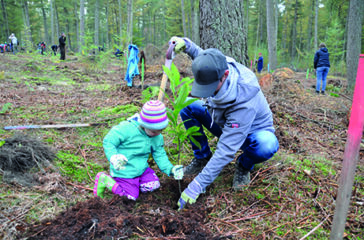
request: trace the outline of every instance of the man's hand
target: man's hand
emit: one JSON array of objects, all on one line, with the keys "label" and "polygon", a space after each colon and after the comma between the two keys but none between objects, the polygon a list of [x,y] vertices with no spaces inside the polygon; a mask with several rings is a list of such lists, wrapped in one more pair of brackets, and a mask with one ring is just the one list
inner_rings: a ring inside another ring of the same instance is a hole
[{"label": "man's hand", "polygon": [[184,174],[183,169],[183,165],[176,165],[171,169],[171,173],[176,180],[180,180],[182,179]]},{"label": "man's hand", "polygon": [[124,155],[120,154],[116,154],[116,155],[111,156],[110,161],[112,165],[113,165],[116,170],[121,170],[125,169],[125,166],[128,160]]},{"label": "man's hand", "polygon": [[186,46],[185,40],[182,38],[174,36],[170,39],[170,43],[175,45],[174,50],[175,53],[177,54],[185,50]]},{"label": "man's hand", "polygon": [[194,179],[182,193],[180,198],[178,202],[179,210],[183,209],[187,203],[191,204],[195,203],[199,195],[199,194],[203,192],[201,187],[199,183]]}]

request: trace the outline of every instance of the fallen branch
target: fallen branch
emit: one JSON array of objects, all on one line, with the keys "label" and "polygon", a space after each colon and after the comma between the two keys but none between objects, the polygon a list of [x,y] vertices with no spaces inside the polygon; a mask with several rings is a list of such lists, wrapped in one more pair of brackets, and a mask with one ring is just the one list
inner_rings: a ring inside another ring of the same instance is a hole
[{"label": "fallen branch", "polygon": [[328,216],[318,225],[309,232],[303,237],[299,240],[304,240],[306,238],[318,229],[330,216],[331,215]]},{"label": "fallen branch", "polygon": [[73,184],[74,183],[66,182],[66,184],[79,188],[85,189],[86,190],[93,191],[93,189],[81,186]]}]

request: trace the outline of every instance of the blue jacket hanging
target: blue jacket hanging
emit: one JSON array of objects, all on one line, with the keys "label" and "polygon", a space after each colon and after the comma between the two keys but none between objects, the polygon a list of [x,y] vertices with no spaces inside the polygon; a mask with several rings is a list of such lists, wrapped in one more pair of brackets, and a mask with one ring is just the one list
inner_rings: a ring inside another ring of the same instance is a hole
[{"label": "blue jacket hanging", "polygon": [[135,76],[141,74],[139,73],[138,64],[139,60],[138,55],[138,51],[139,53],[138,47],[135,45],[131,44],[128,46],[129,54],[128,61],[128,65],[126,74],[125,79],[127,82],[127,86],[131,87],[133,85],[132,81]]}]

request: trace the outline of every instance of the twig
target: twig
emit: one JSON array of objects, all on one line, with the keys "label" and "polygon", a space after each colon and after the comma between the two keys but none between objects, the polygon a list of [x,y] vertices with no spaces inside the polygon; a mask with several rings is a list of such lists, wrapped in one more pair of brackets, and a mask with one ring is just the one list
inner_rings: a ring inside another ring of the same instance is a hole
[{"label": "twig", "polygon": [[241,221],[250,219],[262,216],[268,213],[269,212],[260,212],[262,213],[258,213],[247,216],[239,219],[235,219],[227,221],[226,222],[228,223]]},{"label": "twig", "polygon": [[303,237],[299,240],[304,240],[306,238],[318,229],[330,216],[331,215],[328,216],[318,225],[309,232]]},{"label": "twig", "polygon": [[81,148],[79,145],[79,150],[80,150],[82,157],[83,155],[84,161],[84,165],[86,169],[88,175],[92,183],[93,179],[90,174],[88,170],[87,164],[86,162],[87,160],[85,152],[82,148],[81,150]]},{"label": "twig", "polygon": [[66,182],[66,184],[79,188],[85,189],[86,190],[93,191],[93,189],[81,186],[73,184],[74,183]]}]

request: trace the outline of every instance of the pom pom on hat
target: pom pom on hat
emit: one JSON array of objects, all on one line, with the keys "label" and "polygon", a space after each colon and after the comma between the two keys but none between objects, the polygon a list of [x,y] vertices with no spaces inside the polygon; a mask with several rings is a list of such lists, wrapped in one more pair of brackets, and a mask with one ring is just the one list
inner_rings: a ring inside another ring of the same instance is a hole
[{"label": "pom pom on hat", "polygon": [[140,113],[139,114],[138,123],[145,128],[153,130],[161,130],[167,127],[168,125],[168,120],[166,112],[166,108],[164,104],[158,100],[151,100],[144,104],[142,109]]}]

